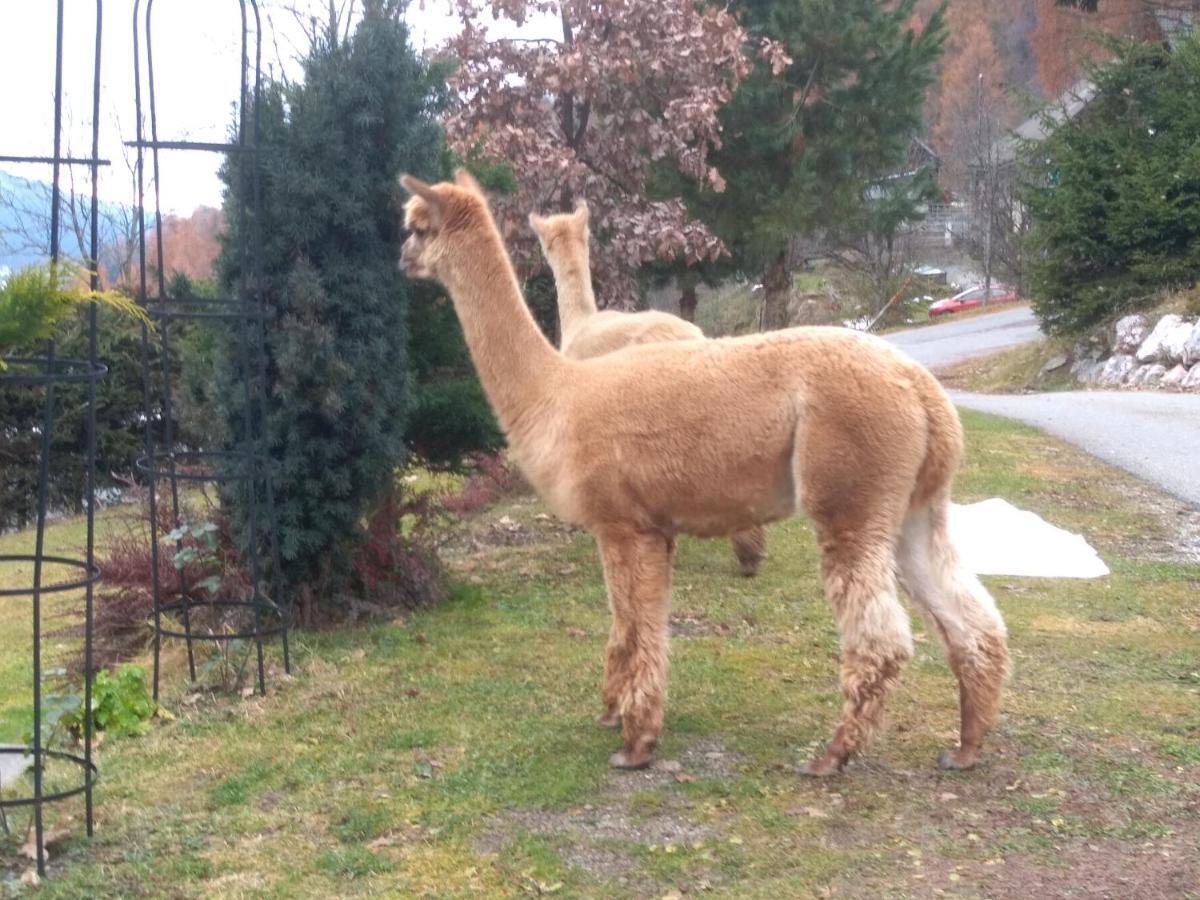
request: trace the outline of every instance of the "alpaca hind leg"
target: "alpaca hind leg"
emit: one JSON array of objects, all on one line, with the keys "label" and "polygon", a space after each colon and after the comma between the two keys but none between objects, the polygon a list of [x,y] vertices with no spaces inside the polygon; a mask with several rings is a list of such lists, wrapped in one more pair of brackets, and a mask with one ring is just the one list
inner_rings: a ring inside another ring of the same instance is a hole
[{"label": "alpaca hind leg", "polygon": [[832,741],[823,755],[809,763],[803,770],[804,774],[818,776],[837,773],[854,754],[864,749],[881,722],[886,701],[895,688],[902,668],[912,655],[912,638],[908,616],[898,600],[892,570],[891,547],[882,539],[875,547],[855,552],[831,542],[823,542],[822,574],[828,599],[835,613],[841,635],[841,687],[843,702],[840,721]]},{"label": "alpaca hind leg", "polygon": [[947,503],[941,499],[931,507],[914,512],[905,520],[898,548],[897,561],[901,583],[928,620],[932,622],[946,646],[949,663],[959,683],[960,705],[960,746],[939,756],[938,765],[942,768],[966,769],[975,766],[984,738],[997,719],[1002,684],[1009,669],[1005,624],[991,596],[974,575],[962,569],[947,530]]},{"label": "alpaca hind leg", "polygon": [[605,701],[615,700],[615,713],[620,719],[624,748],[610,758],[612,765],[619,768],[641,768],[649,765],[661,731],[666,697],[668,658],[668,608],[675,541],[660,534],[612,528],[598,535],[614,622],[615,652],[610,653],[612,684],[605,686]]},{"label": "alpaca hind leg", "polygon": [[607,647],[602,687],[602,699],[604,710],[596,719],[597,723],[606,727],[619,727],[621,723],[619,708],[619,700],[621,688],[625,680],[629,654],[629,629],[617,608],[613,607],[611,611],[612,621]]},{"label": "alpaca hind leg", "polygon": [[740,572],[743,576],[752,577],[757,575],[761,562],[765,558],[766,530],[763,526],[757,526],[732,534],[731,541],[735,556],[738,562]]}]

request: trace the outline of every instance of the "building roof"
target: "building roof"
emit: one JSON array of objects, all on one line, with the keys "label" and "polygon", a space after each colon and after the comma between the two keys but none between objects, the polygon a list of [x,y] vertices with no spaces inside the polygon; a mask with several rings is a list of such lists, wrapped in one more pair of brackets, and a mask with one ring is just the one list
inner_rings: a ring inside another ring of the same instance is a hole
[{"label": "building roof", "polygon": [[1074,119],[1096,96],[1096,86],[1090,79],[1082,78],[1058,96],[1046,110],[1024,121],[999,142],[998,155],[1000,162],[1009,162],[1015,159],[1020,144],[1026,141],[1042,141],[1051,130],[1064,122]]}]

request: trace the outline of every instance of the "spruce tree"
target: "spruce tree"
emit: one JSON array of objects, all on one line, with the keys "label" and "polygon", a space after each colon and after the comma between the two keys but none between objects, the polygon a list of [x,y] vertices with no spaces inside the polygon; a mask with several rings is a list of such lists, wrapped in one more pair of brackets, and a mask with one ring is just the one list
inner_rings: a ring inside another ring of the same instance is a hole
[{"label": "spruce tree", "polygon": [[904,168],[911,138],[921,130],[924,99],[945,39],[944,7],[939,8],[920,29],[912,30],[914,0],[736,0],[733,6],[755,38],[769,37],[781,43],[792,61],[781,71],[772,71],[771,63],[762,59],[721,112],[723,146],[709,157],[728,182],[723,193],[706,192],[689,197],[689,206],[725,241],[740,269],[763,272],[765,294],[764,327],[775,328],[786,326],[786,303],[792,282],[787,250],[793,235],[837,234],[868,217],[869,187]]},{"label": "spruce tree", "polygon": [[[403,5],[393,0],[366,0],[360,22],[348,38],[341,36],[336,17],[314,36],[298,83],[267,82],[258,105],[261,153],[261,256],[253,269],[238,253],[240,237],[250,224],[242,211],[255,208],[239,168],[254,162],[232,154],[225,166],[227,234],[219,265],[221,281],[229,292],[246,289],[249,274],[256,272],[266,311],[267,414],[263,429],[272,463],[284,583],[280,592],[283,600],[305,599],[306,611],[330,605],[356,587],[349,562],[363,539],[363,522],[375,503],[394,491],[396,467],[404,460],[406,417],[412,404],[413,382],[409,360],[407,314],[413,287],[399,272],[396,263],[400,237],[395,185],[399,171],[437,175],[441,137],[434,117],[445,101],[444,71],[427,66],[414,52],[402,17]],[[243,433],[238,333],[221,331],[217,396],[229,435]],[[235,527],[244,526],[248,495],[232,490],[226,495]]]},{"label": "spruce tree", "polygon": [[1026,146],[1023,198],[1031,222],[1025,244],[1034,309],[1046,330],[1061,333],[1078,333],[1110,317],[1151,301],[1156,289],[1193,285],[1200,275],[1200,36],[1181,37],[1173,46],[1108,40],[1116,58],[1090,68],[1096,95],[1077,118],[1060,123],[1044,141]]}]

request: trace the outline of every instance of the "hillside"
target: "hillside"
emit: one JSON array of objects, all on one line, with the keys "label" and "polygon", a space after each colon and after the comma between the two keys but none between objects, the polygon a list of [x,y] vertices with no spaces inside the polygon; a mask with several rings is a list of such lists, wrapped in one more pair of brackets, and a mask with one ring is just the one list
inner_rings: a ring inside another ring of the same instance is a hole
[{"label": "hillside", "polygon": [[[49,224],[50,184],[0,172],[0,269],[14,269],[46,259],[49,253]],[[188,217],[166,216],[163,225],[163,254],[170,272],[181,271],[193,278],[210,278],[220,248],[218,236],[223,229],[223,219],[219,210],[201,206]],[[136,213],[132,207],[114,203],[100,202],[100,258],[104,280],[111,282],[120,281],[123,272],[129,281],[136,276]],[[88,253],[90,195],[72,195],[64,190],[61,212],[60,243],[64,257],[83,258]],[[148,263],[155,268],[158,258],[158,245],[151,228]]]},{"label": "hillside", "polygon": [[[1087,60],[1103,53],[1092,38],[1098,32],[1133,36],[1145,40],[1162,40],[1164,28],[1183,11],[1200,9],[1198,0],[1102,0],[1095,14],[1058,6],[1053,0],[952,0],[948,12],[950,35],[937,82],[929,92],[927,114],[931,143],[944,161],[948,183],[954,185],[961,170],[968,130],[976,118],[980,72],[983,76],[984,101],[996,111],[1003,126],[1012,128],[1045,102],[1057,96],[1078,78]],[[917,0],[915,19],[925,21],[942,0]]]},{"label": "hillside", "polygon": [[[50,183],[23,178],[0,170],[0,266],[12,269],[45,260],[49,254],[50,206]],[[134,213],[132,207],[101,201],[99,208],[100,261],[105,279],[113,280],[128,261],[134,227]],[[64,176],[59,235],[62,255],[78,259],[86,256],[89,237],[90,194],[71,194]]]}]

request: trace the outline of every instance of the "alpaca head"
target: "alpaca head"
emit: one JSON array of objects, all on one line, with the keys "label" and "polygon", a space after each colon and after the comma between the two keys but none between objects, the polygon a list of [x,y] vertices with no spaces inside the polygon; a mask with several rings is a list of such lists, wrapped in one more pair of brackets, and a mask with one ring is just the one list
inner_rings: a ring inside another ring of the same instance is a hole
[{"label": "alpaca head", "polygon": [[487,227],[490,222],[490,214],[481,188],[472,176],[464,170],[458,170],[453,184],[447,182],[431,185],[407,174],[401,176],[400,184],[412,195],[405,205],[405,228],[410,232],[401,249],[400,268],[411,277],[428,279],[441,276],[439,270],[453,255],[451,251],[456,239]]},{"label": "alpaca head", "polygon": [[577,202],[575,212],[568,214],[564,213],[543,217],[534,213],[530,215],[529,220],[531,226],[538,238],[544,254],[550,260],[556,248],[560,251],[571,245],[587,247],[589,235],[588,225],[589,215],[586,202],[581,200]]}]

